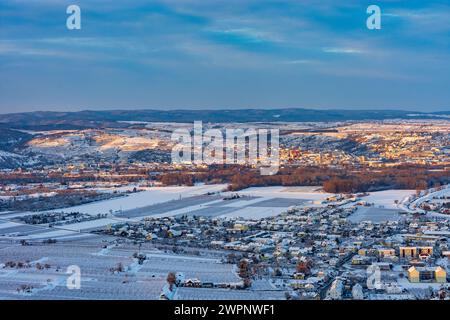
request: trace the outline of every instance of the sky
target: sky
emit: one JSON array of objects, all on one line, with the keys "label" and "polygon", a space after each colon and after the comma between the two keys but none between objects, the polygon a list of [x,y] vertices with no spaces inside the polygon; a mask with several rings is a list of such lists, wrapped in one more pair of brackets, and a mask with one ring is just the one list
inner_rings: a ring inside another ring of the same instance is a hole
[{"label": "sky", "polygon": [[[276,108],[295,107],[325,109],[396,109],[426,111],[450,111],[450,5],[448,1],[436,1],[292,0],[279,1],[253,0],[166,0],[162,1],[124,0],[0,0],[0,112],[101,110],[116,109],[199,109]],[[381,30],[369,30],[366,25],[367,6],[377,4],[381,10]],[[73,4],[81,8],[81,30],[68,30],[66,7]]]}]

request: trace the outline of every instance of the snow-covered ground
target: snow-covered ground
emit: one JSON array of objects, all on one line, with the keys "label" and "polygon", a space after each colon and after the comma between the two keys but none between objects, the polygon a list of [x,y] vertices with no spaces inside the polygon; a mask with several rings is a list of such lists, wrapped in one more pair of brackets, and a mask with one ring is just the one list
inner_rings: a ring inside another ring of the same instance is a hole
[{"label": "snow-covered ground", "polygon": [[[260,203],[265,200],[264,206],[249,206],[242,207],[231,213],[225,214],[221,216],[228,217],[261,218],[279,214],[287,210],[289,206],[283,207],[276,203],[282,201],[279,199],[295,199],[303,202],[303,205],[308,206],[314,205],[310,202],[323,200],[335,194],[322,192],[320,187],[275,187],[253,187],[237,192],[241,195],[256,197],[260,197],[254,204]],[[373,203],[375,208],[395,210],[400,210],[399,206],[396,202],[400,203],[404,198],[414,194],[416,190],[386,190],[382,191],[370,192],[368,196],[363,197],[360,199],[369,203]],[[345,207],[353,206],[355,203],[348,203]],[[379,216],[376,220],[383,217]],[[269,200],[273,201],[272,205]],[[384,217],[386,212],[383,212]]]},{"label": "snow-covered ground", "polygon": [[317,186],[316,187],[312,186],[312,187],[307,186],[303,187],[292,187],[274,186],[272,187],[253,187],[242,190],[238,192],[241,195],[245,195],[258,197],[273,198],[290,198],[308,200],[323,200],[330,196],[335,195],[333,194],[320,191],[321,187]]},{"label": "snow-covered ground", "polygon": [[448,185],[446,186],[440,190],[430,189],[429,192],[422,196],[411,202],[411,206],[415,206],[416,207],[418,206],[425,201],[430,200],[435,197],[449,196],[450,194],[450,185]]},{"label": "snow-covered ground", "polygon": [[66,208],[65,209],[51,210],[54,212],[78,212],[95,215],[100,214],[106,214],[112,212],[116,212],[129,210],[147,206],[185,198],[208,193],[209,192],[219,192],[226,188],[226,185],[220,184],[222,185],[198,185],[190,187],[179,186],[173,187],[154,187],[148,188],[148,190],[135,193],[123,197],[102,201],[95,202],[83,205]]},{"label": "snow-covered ground", "polygon": [[[278,215],[292,206],[312,205],[313,200],[323,200],[333,194],[321,192],[319,187],[262,187],[250,188],[237,192],[222,192],[226,189],[226,185],[220,185],[198,185],[190,187],[152,187],[140,192],[130,194],[126,196],[52,211],[53,212],[79,212],[96,216],[98,214],[108,214],[108,217],[94,220],[57,226],[50,228],[43,226],[32,226],[11,221],[12,219],[31,214],[40,214],[33,212],[5,213],[0,221],[0,232],[4,230],[4,237],[11,239],[27,239],[31,240],[55,238],[60,239],[68,239],[83,238],[87,236],[89,231],[96,228],[102,228],[118,222],[130,220],[135,221],[150,216],[155,218],[168,216],[189,215],[198,215],[234,218],[255,219]],[[223,200],[223,198],[238,193],[242,197],[232,200]],[[221,191],[220,195],[205,195]]]},{"label": "snow-covered ground", "polygon": [[376,223],[387,221],[397,221],[402,217],[398,214],[398,210],[370,207],[361,206],[349,217],[349,221],[356,223],[363,221],[370,221]]},{"label": "snow-covered ground", "polygon": [[105,218],[103,219],[98,219],[89,221],[79,222],[81,223],[67,224],[59,227],[67,230],[80,231],[97,228],[112,224],[119,222],[118,219],[113,219]]},{"label": "snow-covered ground", "polygon": [[[226,189],[226,185],[198,185],[190,187],[153,187],[146,190],[123,197],[66,208],[52,211],[63,212],[79,212],[93,215],[113,213],[118,214],[132,210],[148,207],[148,215],[145,212],[131,219],[138,220],[145,216],[160,217],[195,213],[213,216],[253,218],[259,218],[276,215],[285,211],[292,205],[298,205],[316,200],[323,200],[333,194],[321,192],[319,187],[260,187],[248,188],[238,192],[222,192],[223,197],[236,193],[245,197],[232,201],[225,201],[221,199],[206,199],[202,202],[189,205],[188,198],[203,195],[209,192],[220,192]],[[152,206],[160,204],[164,207],[164,203],[170,203],[175,209],[166,212],[160,213],[154,211]],[[101,221],[79,225],[81,230],[92,225],[100,226]],[[178,207],[174,202],[186,200],[186,206],[181,201]],[[78,230],[77,226],[73,226],[74,230]],[[65,229],[71,227],[66,225]]]},{"label": "snow-covered ground", "polygon": [[362,200],[369,203],[373,203],[375,207],[387,209],[399,209],[399,205],[394,202],[398,201],[399,204],[405,198],[415,194],[416,190],[398,190],[392,189],[394,190],[386,190],[382,191],[370,192],[368,196],[362,198]]},{"label": "snow-covered ground", "polygon": [[4,229],[13,227],[20,226],[20,224],[19,223],[4,221],[5,220],[0,220],[0,229]]},{"label": "snow-covered ground", "polygon": [[[22,300],[35,299],[158,299],[168,271],[167,265],[163,260],[153,259],[148,260],[144,266],[147,270],[136,268],[130,271],[137,271],[133,274],[126,272],[115,274],[111,272],[109,268],[116,267],[118,263],[132,267],[134,262],[132,256],[137,248],[133,247],[112,248],[104,255],[95,255],[102,246],[101,239],[97,235],[96,239],[36,246],[18,246],[12,245],[4,246],[0,252],[0,264],[7,261],[22,261],[31,260],[31,267],[19,269],[7,268],[0,268],[0,296],[4,299],[18,299]],[[66,270],[71,264],[79,267],[81,271],[81,288],[72,290],[65,286],[71,273],[67,274]],[[31,292],[18,292],[19,287],[24,284],[32,286]],[[49,268],[38,270],[35,266],[37,262],[49,264]],[[216,272],[227,276],[230,272],[226,269]],[[152,266],[161,266],[158,273],[151,270]],[[179,264],[188,267],[187,262],[180,260]],[[211,264],[205,264],[205,269],[211,269]]]},{"label": "snow-covered ground", "polygon": [[[190,187],[181,186],[173,187],[152,187],[140,192],[132,193],[127,196],[52,211],[59,212],[79,212],[92,215],[103,214],[109,214],[107,218],[58,226],[52,229],[40,230],[33,228],[27,238],[32,239],[82,237],[82,233],[122,221],[133,220],[140,220],[145,217],[151,217],[156,218],[169,216],[190,215],[229,218],[258,219],[278,215],[286,211],[293,206],[303,207],[310,206],[319,206],[320,202],[335,194],[323,192],[320,187],[254,187],[235,192],[225,192],[226,185],[198,185]],[[375,205],[369,209],[357,211],[352,217],[355,221],[366,220],[387,220],[398,219],[397,211],[402,210],[403,200],[415,194],[415,190],[387,190],[385,191],[372,192],[360,199]],[[29,227],[6,220],[28,214],[29,212],[2,215],[3,220],[0,224],[0,230],[9,230],[10,236],[23,238],[28,231]],[[240,198],[229,200],[222,199],[235,194],[239,194]],[[205,195],[219,191],[221,195]],[[351,206],[355,203],[349,203],[343,206]]]},{"label": "snow-covered ground", "polygon": [[[426,213],[427,212],[417,207],[425,201],[430,201],[434,198],[444,197],[442,196],[450,197],[450,185],[445,185],[439,191],[433,188],[428,190],[422,191],[418,197],[415,196],[415,193],[405,198],[399,205],[400,208],[408,212]],[[428,212],[428,215],[436,217],[446,218],[449,216],[435,212]]]},{"label": "snow-covered ground", "polygon": [[238,192],[229,192],[232,193],[237,193],[242,196],[253,197],[254,199],[243,201],[232,202],[228,204],[224,204],[224,206],[234,207],[236,210],[218,216],[220,217],[233,218],[255,219],[268,217],[278,215],[286,211],[290,206],[311,206],[313,201],[324,200],[329,197],[335,195],[328,193],[322,192],[320,187],[290,187],[277,186],[273,187],[253,187],[242,190]]},{"label": "snow-covered ground", "polygon": [[398,278],[397,283],[402,287],[409,290],[418,289],[427,289],[430,287],[437,289],[441,288],[442,287],[449,287],[450,285],[449,283],[429,283],[431,282],[423,283],[412,283],[406,278]]},{"label": "snow-covered ground", "polygon": [[[404,204],[408,198],[415,194],[416,190],[387,190],[372,192],[370,192],[368,196],[361,197],[360,200],[374,205],[369,207],[362,206],[358,206],[358,208],[349,218],[350,221],[356,223],[363,221],[371,221],[375,223],[385,221],[398,221],[401,217],[398,212],[408,212]],[[354,203],[348,203],[342,207],[350,207],[354,206]]]},{"label": "snow-covered ground", "polygon": [[[312,205],[311,200],[325,200],[330,194],[315,191],[317,188],[309,188],[305,192],[295,188],[287,188],[259,187],[257,188],[250,188],[237,192],[226,192],[222,193],[222,197],[218,199],[211,198],[207,198],[202,202],[189,205],[189,200],[185,199],[186,206],[182,202],[176,206],[176,203],[169,203],[175,209],[161,213],[151,214],[151,218],[182,215],[197,215],[212,216],[228,218],[234,218],[255,219],[278,215],[286,211],[289,207],[294,206]],[[223,198],[234,194],[239,194],[241,198],[230,200],[223,200]],[[152,209],[156,210],[160,208],[148,208],[149,216]]]}]

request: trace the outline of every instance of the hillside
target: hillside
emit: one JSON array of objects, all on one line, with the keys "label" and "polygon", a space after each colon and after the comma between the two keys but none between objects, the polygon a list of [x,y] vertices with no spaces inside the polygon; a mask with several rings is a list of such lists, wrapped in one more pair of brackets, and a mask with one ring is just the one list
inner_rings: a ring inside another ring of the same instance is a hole
[{"label": "hillside", "polygon": [[431,118],[440,119],[448,119],[450,112],[424,113],[395,110],[318,110],[294,108],[286,109],[250,109],[228,110],[171,110],[167,111],[159,110],[122,110],[100,111],[60,112],[38,112],[7,114],[0,115],[0,124],[12,128],[36,130],[63,129],[77,129],[107,127],[126,127],[130,125],[121,121],[168,122],[192,122],[198,120],[205,122],[217,122],[221,123],[232,122],[322,122],[331,121],[364,120],[407,119]]}]

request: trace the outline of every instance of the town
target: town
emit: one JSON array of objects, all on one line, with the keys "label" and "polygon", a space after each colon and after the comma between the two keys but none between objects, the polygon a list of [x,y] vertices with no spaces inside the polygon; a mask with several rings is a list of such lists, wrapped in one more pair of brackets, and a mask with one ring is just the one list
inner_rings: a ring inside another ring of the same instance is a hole
[{"label": "town", "polygon": [[[172,299],[329,300],[366,299],[371,300],[450,299],[449,284],[450,222],[449,128],[447,120],[386,120],[312,123],[261,123],[264,130],[280,128],[279,171],[272,175],[262,176],[256,163],[233,164],[173,163],[170,155],[176,143],[170,133],[181,127],[190,132],[193,124],[137,122],[123,123],[124,128],[34,131],[30,130],[2,129],[9,138],[0,158],[0,297],[4,299],[161,299],[169,277],[177,289]],[[74,266],[80,270],[80,289],[70,289],[66,270]],[[241,125],[234,123],[204,123],[205,128],[239,129]],[[256,129],[261,124],[249,123],[247,129]]]},{"label": "town", "polygon": [[[176,272],[179,299],[443,299],[448,298],[449,218],[449,187],[445,186],[420,192],[390,191],[356,194],[327,194],[312,188],[252,188],[238,192],[221,191],[224,185],[200,187],[176,187],[178,191],[164,200],[154,188],[107,201],[114,206],[114,201],[121,201],[122,210],[98,214],[95,210],[102,202],[105,212],[109,206],[103,201],[91,203],[57,212],[29,213],[3,213],[0,226],[1,252],[2,296],[12,298],[18,294],[23,298],[54,297],[70,297],[74,292],[64,287],[66,275],[61,271],[70,264],[79,264],[83,275],[77,296],[92,297],[93,292],[99,297],[111,297],[114,290],[123,290],[124,297],[157,299],[167,273]],[[155,191],[154,203],[144,207],[131,198],[147,192],[147,200]],[[100,278],[111,283],[100,289],[94,281]],[[144,293],[143,285],[153,289]]]}]

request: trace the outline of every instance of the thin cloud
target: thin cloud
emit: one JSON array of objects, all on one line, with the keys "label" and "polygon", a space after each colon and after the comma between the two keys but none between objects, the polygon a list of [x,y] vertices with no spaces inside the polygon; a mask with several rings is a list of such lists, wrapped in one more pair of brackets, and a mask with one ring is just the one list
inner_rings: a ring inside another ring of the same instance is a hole
[{"label": "thin cloud", "polygon": [[360,54],[364,53],[364,51],[360,49],[352,48],[323,48],[323,52],[327,53],[346,54]]}]

